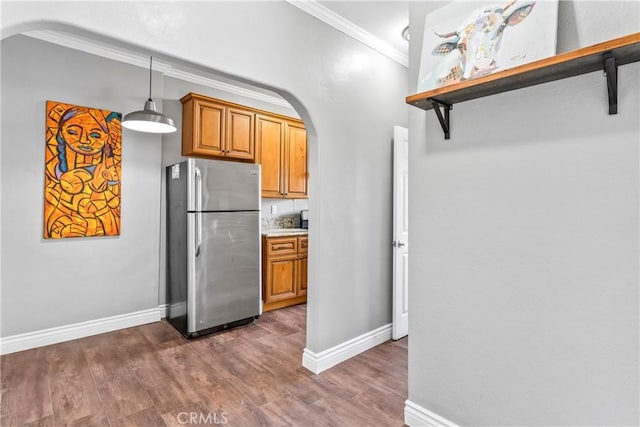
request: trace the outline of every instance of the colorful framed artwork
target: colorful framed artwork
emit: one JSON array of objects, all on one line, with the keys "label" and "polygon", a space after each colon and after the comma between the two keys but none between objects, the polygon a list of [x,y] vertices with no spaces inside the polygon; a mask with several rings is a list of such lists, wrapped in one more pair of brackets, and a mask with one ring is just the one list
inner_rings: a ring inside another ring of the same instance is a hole
[{"label": "colorful framed artwork", "polygon": [[541,0],[533,1],[512,0],[500,3],[493,3],[489,1],[455,1],[428,14],[425,19],[425,26],[417,91],[423,92],[467,80],[473,79],[540,59],[555,55],[556,49],[558,10],[558,0]]},{"label": "colorful framed artwork", "polygon": [[43,238],[54,239],[74,237],[115,236],[120,235],[121,145],[122,136],[121,125],[121,114],[104,110],[51,101],[46,102],[46,131]]}]

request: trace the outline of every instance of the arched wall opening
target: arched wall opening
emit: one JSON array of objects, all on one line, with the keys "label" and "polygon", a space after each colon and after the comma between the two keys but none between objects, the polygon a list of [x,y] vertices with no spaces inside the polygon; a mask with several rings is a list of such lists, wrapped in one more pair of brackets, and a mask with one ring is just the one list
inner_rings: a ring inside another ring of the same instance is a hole
[{"label": "arched wall opening", "polygon": [[[19,109],[32,109],[32,116],[41,119],[44,92],[61,99],[80,87],[79,105],[102,105],[115,111],[135,111],[148,95],[148,52],[160,63],[163,58],[174,58],[177,64],[204,71],[214,70],[223,77],[242,76],[242,81],[276,91],[290,103],[305,122],[309,133],[310,213],[310,240],[307,349],[320,358],[325,351],[380,330],[390,335],[391,309],[392,138],[394,125],[407,125],[407,72],[406,68],[286,2],[124,2],[106,3],[84,2],[42,2],[37,5],[20,2],[7,2],[2,5],[3,38],[29,31],[67,32],[102,43],[108,48],[128,47],[144,54],[144,62],[125,71],[131,78],[118,79],[116,73],[106,73],[103,79],[87,82],[70,75],[45,74],[36,87],[32,85],[9,116],[3,107],[2,140],[42,140],[42,130],[19,114]],[[54,292],[47,274],[29,269],[14,254],[40,250],[39,226],[41,196],[28,209],[31,219],[2,216],[2,239],[5,246],[12,239],[22,239],[15,248],[2,254],[3,277],[3,318],[14,319],[11,306],[28,300],[30,294],[45,299]],[[129,154],[141,166],[133,168],[128,182],[139,186],[141,198],[125,201],[137,210],[159,209],[160,201],[146,196],[161,193],[159,164],[163,154],[157,137],[140,135],[130,141]],[[149,238],[160,228],[160,219],[139,220],[140,230],[127,245],[138,245],[140,251],[129,253],[121,266],[136,265],[141,271],[134,277],[126,277],[125,286],[134,287],[158,281],[159,238]],[[135,303],[112,291],[97,296],[110,303],[62,313],[50,327],[113,315],[114,301],[129,311],[149,309],[155,302],[148,298]],[[5,154],[20,147],[3,143],[2,212],[7,214],[9,200],[22,200],[24,191],[42,194],[40,175],[41,151],[31,153],[30,185],[18,190],[7,184],[10,168]],[[33,319],[2,326],[3,336],[38,330]],[[16,72],[15,81],[25,81],[34,73],[52,65],[32,57],[29,67]],[[101,245],[99,255],[107,258],[121,255],[115,239]],[[44,258],[46,266],[63,256],[56,253]],[[86,295],[92,286],[77,286],[73,290]],[[110,69],[113,61],[104,61],[99,69]],[[36,311],[46,313],[46,304],[41,304]],[[164,86],[152,91],[160,98]],[[15,264],[29,273],[22,277]],[[84,281],[92,284],[90,276],[83,276]],[[17,230],[26,230],[26,240]],[[83,253],[94,253],[92,246]],[[19,295],[10,293],[22,288]]]},{"label": "arched wall opening", "polygon": [[[25,65],[33,65],[33,60],[41,61],[48,51],[54,51],[53,56],[72,59],[74,66],[65,66],[66,59],[58,61],[55,66],[72,79],[79,81],[104,78],[97,70],[101,67],[108,72],[121,72],[123,78],[131,80],[130,85],[137,88],[124,94],[125,103],[114,98],[101,99],[100,92],[111,91],[118,93],[117,89],[109,88],[109,84],[94,86],[95,93],[89,88],[83,90],[85,99],[96,99],[89,107],[104,108],[104,104],[133,103],[142,104],[146,98],[148,80],[142,78],[148,71],[148,56],[154,57],[152,97],[161,111],[173,118],[180,130],[172,134],[162,135],[143,135],[123,129],[123,146],[126,154],[134,144],[140,144],[142,139],[156,145],[151,151],[161,147],[160,160],[156,167],[161,170],[158,199],[155,211],[159,216],[159,248],[155,251],[158,255],[156,279],[158,302],[161,313],[166,305],[166,203],[164,170],[166,166],[185,159],[181,154],[182,106],[179,99],[190,92],[196,93],[287,116],[298,117],[304,121],[308,137],[309,168],[314,171],[315,132],[307,111],[302,103],[292,93],[282,90],[282,97],[276,89],[243,79],[219,73],[215,70],[158,52],[151,52],[143,48],[96,35],[68,25],[46,22],[37,22],[30,25],[20,26],[20,32],[13,28],[3,32],[2,41],[9,51],[20,49],[24,55],[34,57],[25,60]],[[65,87],[67,97],[58,99],[63,102],[84,98]],[[124,158],[123,175],[132,174],[128,169],[137,165]],[[41,141],[36,140],[31,142],[37,152],[42,147]],[[7,84],[18,84],[9,71],[7,78]],[[112,107],[125,115],[131,109]],[[74,72],[74,68],[80,70],[85,69],[90,75],[81,76],[82,71]],[[5,90],[7,98],[13,99],[13,91]],[[6,317],[7,328],[13,323],[12,317]],[[9,114],[6,124],[11,128],[12,120]],[[50,97],[42,93],[43,103]],[[123,235],[130,227],[125,222]],[[88,268],[93,269],[99,266],[88,264]],[[124,211],[126,204],[123,208],[123,217],[130,216]],[[9,150],[8,155],[11,159],[14,153]],[[77,246],[70,249],[72,253],[77,250]],[[68,242],[58,242],[62,247]],[[33,78],[41,73],[33,72]],[[127,292],[122,288],[115,292]],[[141,297],[134,292],[133,298]],[[304,207],[308,206],[305,199]]]}]

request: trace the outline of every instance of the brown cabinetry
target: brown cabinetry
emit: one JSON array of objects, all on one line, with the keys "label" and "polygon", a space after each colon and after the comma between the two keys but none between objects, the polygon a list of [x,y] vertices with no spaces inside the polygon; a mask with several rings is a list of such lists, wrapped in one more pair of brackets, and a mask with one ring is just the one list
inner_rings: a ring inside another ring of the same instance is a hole
[{"label": "brown cabinetry", "polygon": [[308,197],[307,137],[306,130],[302,122],[289,119],[280,116],[256,114],[256,145],[259,149],[259,162],[262,167],[262,196],[268,198],[288,198],[295,199]]},{"label": "brown cabinetry", "polygon": [[285,157],[285,168],[284,173],[286,177],[285,197],[290,198],[308,198],[308,192],[307,141],[307,134],[303,124],[288,121],[286,126],[287,136],[285,143],[286,150]]},{"label": "brown cabinetry", "polygon": [[182,139],[182,155],[206,157],[240,161],[255,162],[256,158],[254,127],[255,123],[255,112],[242,106],[203,96],[190,93],[181,99],[183,106]]},{"label": "brown cabinetry", "polygon": [[263,311],[268,311],[306,302],[307,286],[307,250],[308,236],[267,237],[263,235]]},{"label": "brown cabinetry", "polygon": [[182,155],[258,163],[262,165],[262,197],[298,199],[308,197],[307,133],[302,121],[297,119],[263,111],[192,93],[189,93],[181,99],[183,106],[182,137]]},{"label": "brown cabinetry", "polygon": [[281,171],[284,155],[284,139],[285,125],[283,120],[264,115],[256,115],[256,138],[260,152],[259,157],[259,162],[261,165],[262,187],[262,197],[271,198],[276,198],[283,197],[283,187],[284,189],[283,175]]}]

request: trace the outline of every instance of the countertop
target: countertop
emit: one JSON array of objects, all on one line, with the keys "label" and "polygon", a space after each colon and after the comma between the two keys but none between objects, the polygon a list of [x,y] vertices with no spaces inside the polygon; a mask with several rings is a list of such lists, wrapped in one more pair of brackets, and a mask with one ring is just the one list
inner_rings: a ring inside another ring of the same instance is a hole
[{"label": "countertop", "polygon": [[296,228],[278,228],[276,229],[272,229],[262,230],[262,236],[271,237],[284,237],[291,236],[308,235],[308,229]]}]

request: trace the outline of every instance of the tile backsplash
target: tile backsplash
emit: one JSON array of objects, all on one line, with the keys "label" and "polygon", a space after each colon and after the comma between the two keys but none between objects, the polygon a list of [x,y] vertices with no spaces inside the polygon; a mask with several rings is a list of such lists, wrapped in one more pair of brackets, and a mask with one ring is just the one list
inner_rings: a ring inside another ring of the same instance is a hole
[{"label": "tile backsplash", "polygon": [[[299,228],[299,221],[296,221],[296,218],[291,216],[282,216],[275,218],[262,218],[262,229],[265,230],[277,229],[286,228]],[[298,222],[298,224],[295,223]]]},{"label": "tile backsplash", "polygon": [[300,228],[300,211],[308,208],[308,199],[262,199],[261,204],[262,228],[264,230],[278,228]]}]

